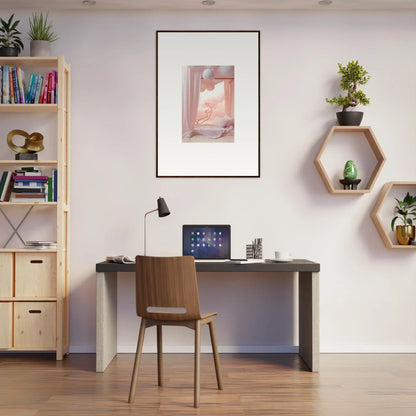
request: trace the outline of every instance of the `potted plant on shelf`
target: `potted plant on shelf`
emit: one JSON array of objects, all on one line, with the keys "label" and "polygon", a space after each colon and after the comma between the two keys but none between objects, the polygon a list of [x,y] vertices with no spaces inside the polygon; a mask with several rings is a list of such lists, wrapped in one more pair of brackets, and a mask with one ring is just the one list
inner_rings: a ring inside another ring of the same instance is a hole
[{"label": "potted plant on shelf", "polygon": [[19,36],[22,33],[17,30],[17,27],[20,22],[20,20],[13,21],[14,15],[13,13],[7,21],[0,18],[0,56],[17,56],[24,48],[22,41]]},{"label": "potted plant on shelf", "polygon": [[51,47],[51,43],[57,40],[58,36],[53,32],[52,28],[52,24],[48,22],[48,12],[45,16],[41,11],[39,14],[33,13],[32,16],[29,20],[30,29],[27,34],[30,41],[30,56],[50,56]]},{"label": "potted plant on shelf", "polygon": [[404,225],[400,225],[396,226],[396,236],[397,240],[400,245],[408,245],[411,241],[415,239],[415,227],[413,224],[413,220],[416,215],[416,196],[411,196],[408,191],[402,202],[399,199],[395,198],[398,204],[395,208],[395,212],[400,215],[398,215],[393,218],[391,222],[391,228],[393,232],[397,218],[401,218]]},{"label": "potted plant on shelf", "polygon": [[346,111],[350,107],[355,107],[359,104],[366,106],[370,102],[363,91],[357,89],[359,85],[363,85],[367,83],[370,78],[367,71],[356,61],[349,62],[346,67],[339,63],[338,64],[339,69],[338,73],[342,74],[340,85],[341,89],[347,91],[346,97],[340,94],[337,96],[330,99],[326,98],[326,102],[342,107],[342,111],[336,113],[338,121],[341,126],[359,126],[363,116],[363,112],[355,111]]}]

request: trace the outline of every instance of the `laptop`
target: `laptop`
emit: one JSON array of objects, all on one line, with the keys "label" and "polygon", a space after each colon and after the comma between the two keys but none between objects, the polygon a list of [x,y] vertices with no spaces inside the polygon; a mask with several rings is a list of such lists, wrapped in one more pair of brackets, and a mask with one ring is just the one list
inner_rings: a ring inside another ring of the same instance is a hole
[{"label": "laptop", "polygon": [[231,229],[230,225],[183,225],[182,239],[183,255],[193,256],[197,260],[210,260],[223,261],[230,260],[231,256]]}]

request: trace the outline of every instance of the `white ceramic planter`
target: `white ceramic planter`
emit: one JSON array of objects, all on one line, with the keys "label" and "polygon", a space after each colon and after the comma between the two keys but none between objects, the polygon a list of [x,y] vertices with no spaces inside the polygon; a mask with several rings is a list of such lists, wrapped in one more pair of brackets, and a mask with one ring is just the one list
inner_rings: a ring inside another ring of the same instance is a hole
[{"label": "white ceramic planter", "polygon": [[35,57],[33,56],[40,57],[46,57],[51,55],[51,43],[47,41],[41,40],[31,40],[30,45],[30,56]]}]

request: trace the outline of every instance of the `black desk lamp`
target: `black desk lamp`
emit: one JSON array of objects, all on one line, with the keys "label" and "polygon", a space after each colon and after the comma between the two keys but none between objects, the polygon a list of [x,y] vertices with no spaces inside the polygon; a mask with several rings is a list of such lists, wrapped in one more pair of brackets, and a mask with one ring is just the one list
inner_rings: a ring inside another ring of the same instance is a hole
[{"label": "black desk lamp", "polygon": [[148,214],[158,211],[158,216],[160,217],[164,217],[170,215],[170,212],[164,199],[165,198],[159,197],[157,201],[157,204],[159,206],[155,209],[145,213],[144,218],[144,255],[146,255],[146,219]]}]

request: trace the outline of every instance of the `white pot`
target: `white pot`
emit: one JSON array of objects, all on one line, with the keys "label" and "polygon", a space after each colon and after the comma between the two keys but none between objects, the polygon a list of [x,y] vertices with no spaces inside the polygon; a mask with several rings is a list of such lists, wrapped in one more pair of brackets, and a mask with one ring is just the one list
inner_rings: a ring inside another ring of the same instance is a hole
[{"label": "white pot", "polygon": [[50,56],[51,54],[51,44],[49,41],[41,40],[31,40],[30,45],[30,56],[45,57]]}]

